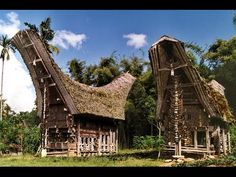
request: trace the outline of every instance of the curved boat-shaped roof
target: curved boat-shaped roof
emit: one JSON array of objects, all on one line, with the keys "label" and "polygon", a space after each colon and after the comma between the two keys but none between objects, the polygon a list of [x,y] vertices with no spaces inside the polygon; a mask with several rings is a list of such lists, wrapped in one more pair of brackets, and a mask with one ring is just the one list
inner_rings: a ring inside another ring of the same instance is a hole
[{"label": "curved boat-shaped roof", "polygon": [[118,119],[124,119],[124,108],[127,96],[135,79],[133,76],[128,73],[124,73],[115,79],[110,83],[104,86],[100,87],[94,87],[83,84],[73,80],[60,69],[46,49],[45,45],[38,34],[32,30],[27,30],[19,31],[12,39],[12,44],[17,48],[29,70],[36,91],[38,112],[39,116],[41,115],[42,107],[42,97],[43,93],[42,84],[39,76],[41,71],[36,64],[37,62],[41,62],[41,67],[43,67],[47,72],[62,97],[65,104],[69,109],[72,114],[87,114],[104,117]]},{"label": "curved boat-shaped roof", "polygon": [[186,76],[190,82],[189,85],[193,86],[194,89],[199,101],[210,117],[220,117],[227,121],[231,121],[232,115],[226,99],[222,91],[223,86],[219,86],[219,82],[217,86],[222,89],[219,92],[219,88],[216,88],[216,81],[209,84],[200,75],[196,68],[192,64],[191,60],[188,57],[185,51],[184,47],[184,43],[174,38],[164,35],[158,41],[153,44],[149,50],[149,56],[155,79],[156,79],[156,87],[158,96],[157,105],[157,116],[161,117],[161,111],[164,104],[164,98],[165,90],[168,84],[168,78],[170,74],[170,62],[174,63],[173,64],[173,68],[182,70],[182,71]]}]

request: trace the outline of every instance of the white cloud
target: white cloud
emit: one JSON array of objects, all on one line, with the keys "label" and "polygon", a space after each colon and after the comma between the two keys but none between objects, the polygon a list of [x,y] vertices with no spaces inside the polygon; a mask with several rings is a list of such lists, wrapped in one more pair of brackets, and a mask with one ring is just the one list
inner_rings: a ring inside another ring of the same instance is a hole
[{"label": "white cloud", "polygon": [[146,37],[146,35],[144,34],[139,34],[131,33],[129,34],[123,35],[123,38],[127,38],[128,39],[127,44],[129,46],[135,47],[136,48],[140,48],[147,44]]},{"label": "white cloud", "polygon": [[59,30],[57,31],[56,32],[53,41],[52,40],[51,44],[59,46],[65,49],[68,49],[70,46],[76,48],[76,49],[80,49],[82,45],[82,44],[87,38],[85,34],[76,34],[70,31],[64,30]]},{"label": "white cloud", "polygon": [[[3,95],[3,99],[6,99],[6,103],[16,112],[25,111],[31,111],[34,106],[34,102],[36,98],[35,90],[31,79],[29,73],[26,68],[21,62],[17,60],[16,56],[11,52],[10,53],[10,60],[6,61],[5,60],[4,71],[4,76]],[[14,12],[11,12],[6,14],[6,20],[0,19],[0,34],[4,35],[7,34],[9,38],[13,37],[20,29],[20,21],[18,18],[18,14]],[[0,72],[1,70],[2,64],[2,60],[0,60]],[[1,80],[1,71],[0,73],[0,82]],[[0,45],[0,50],[1,52],[2,48]]]},{"label": "white cloud", "polygon": [[[16,112],[25,111],[31,111],[34,106],[34,102],[36,98],[35,89],[34,89],[32,81],[28,71],[26,71],[26,67],[20,62],[16,59],[15,55],[11,52],[10,53],[10,60],[5,60],[4,71],[4,78],[3,83],[4,81],[3,90],[3,98],[6,99],[7,104]],[[2,66],[2,61],[0,61],[0,69]],[[1,77],[1,72],[0,74],[0,79]],[[0,50],[1,52],[1,47]]]},{"label": "white cloud", "polygon": [[18,18],[18,14],[14,12],[11,12],[6,15],[7,17],[7,21],[5,21],[1,19],[0,20],[0,34],[6,35],[5,34],[9,35],[8,36],[8,37],[12,37],[20,30],[19,26],[20,28],[20,20]]}]

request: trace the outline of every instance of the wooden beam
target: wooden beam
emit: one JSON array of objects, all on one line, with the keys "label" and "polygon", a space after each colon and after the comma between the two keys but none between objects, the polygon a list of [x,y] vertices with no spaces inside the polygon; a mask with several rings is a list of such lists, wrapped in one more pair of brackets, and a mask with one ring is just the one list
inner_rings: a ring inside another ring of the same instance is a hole
[{"label": "wooden beam", "polygon": [[192,102],[187,101],[186,103],[184,100],[183,105],[196,105],[201,103],[197,101],[190,101]]},{"label": "wooden beam", "polygon": [[[192,87],[198,84],[199,83],[193,82],[195,83],[181,83],[179,87],[183,88],[188,87]],[[167,85],[165,89],[168,89],[173,88],[173,85]]]}]

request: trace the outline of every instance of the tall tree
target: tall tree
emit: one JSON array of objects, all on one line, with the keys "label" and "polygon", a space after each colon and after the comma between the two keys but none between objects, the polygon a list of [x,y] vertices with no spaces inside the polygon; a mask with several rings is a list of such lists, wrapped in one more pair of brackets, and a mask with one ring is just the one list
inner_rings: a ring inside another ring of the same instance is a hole
[{"label": "tall tree", "polygon": [[49,41],[52,41],[54,37],[55,33],[53,29],[51,29],[51,19],[52,18],[48,17],[40,23],[39,27],[38,27],[34,24],[33,24],[26,22],[24,23],[28,28],[33,30],[38,33],[39,33],[40,36],[42,40],[46,46],[48,51],[50,52],[48,53],[54,53],[58,54],[60,52],[59,48],[51,44],[49,44]]},{"label": "tall tree", "polygon": [[11,43],[11,39],[9,39],[7,35],[2,35],[0,39],[0,46],[2,47],[0,57],[2,60],[2,69],[1,73],[2,71],[1,80],[1,94],[0,92],[1,96],[0,101],[1,101],[0,106],[1,106],[0,115],[0,121],[2,120],[3,106],[3,82],[4,68],[4,64],[6,59],[9,60],[10,58],[10,51],[11,49],[14,53],[15,51],[15,49]]},{"label": "tall tree", "polygon": [[86,62],[85,61],[81,61],[75,58],[73,59],[72,60],[68,62],[69,74],[70,72],[71,76],[73,79],[82,83],[84,83],[84,75]]}]

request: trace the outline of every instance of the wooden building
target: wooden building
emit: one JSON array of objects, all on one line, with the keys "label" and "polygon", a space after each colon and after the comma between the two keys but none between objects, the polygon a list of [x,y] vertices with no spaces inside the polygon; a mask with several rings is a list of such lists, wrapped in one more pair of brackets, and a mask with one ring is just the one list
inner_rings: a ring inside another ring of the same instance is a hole
[{"label": "wooden building", "polygon": [[42,121],[41,125],[42,131],[42,156],[51,155],[66,155],[70,156],[93,155],[99,155],[117,152],[118,148],[118,122],[124,120],[124,108],[129,90],[130,90],[135,78],[128,73],[123,74],[105,86],[99,87],[93,87],[71,80],[69,76],[63,73],[48,52],[39,35],[32,30],[24,30],[17,33],[12,39],[12,43],[19,51],[29,71],[36,91],[37,101],[37,107],[38,115]]},{"label": "wooden building", "polygon": [[149,50],[149,56],[156,84],[157,99],[156,116],[160,124],[167,148],[174,150],[176,156],[180,156],[182,151],[190,152],[203,153],[207,154],[212,153],[225,153],[230,152],[230,135],[227,128],[228,123],[232,122],[233,117],[224,94],[224,87],[214,80],[209,83],[207,83],[205,79],[201,77],[197,69],[193,65],[191,61],[186,54],[184,47],[184,43],[176,39],[166,36],[162,36],[159,41],[153,44]]}]

